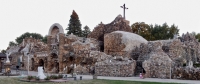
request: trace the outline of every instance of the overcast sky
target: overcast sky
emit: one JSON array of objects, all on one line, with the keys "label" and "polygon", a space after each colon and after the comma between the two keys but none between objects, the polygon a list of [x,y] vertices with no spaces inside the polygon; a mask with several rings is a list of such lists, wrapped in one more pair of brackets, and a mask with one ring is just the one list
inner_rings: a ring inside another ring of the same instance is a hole
[{"label": "overcast sky", "polygon": [[[57,23],[61,24],[64,29],[67,28],[72,10],[75,10],[79,16],[82,26],[88,25],[91,30],[102,21],[105,24],[109,23],[114,20],[114,18],[120,14],[124,15],[123,14],[123,9],[119,7],[125,3],[128,8],[126,12],[126,19],[130,21],[130,25],[136,22],[144,22],[148,24],[163,24],[165,21],[169,25],[176,24],[180,30],[180,33],[193,32],[200,33],[200,10],[199,12],[200,4],[200,0],[97,0],[41,0],[0,0],[0,50],[6,49],[10,41],[15,41],[16,37],[18,37],[22,34],[26,32],[35,33],[39,33],[43,35],[47,35],[49,29],[52,24]],[[66,34],[66,29],[65,32]]]}]

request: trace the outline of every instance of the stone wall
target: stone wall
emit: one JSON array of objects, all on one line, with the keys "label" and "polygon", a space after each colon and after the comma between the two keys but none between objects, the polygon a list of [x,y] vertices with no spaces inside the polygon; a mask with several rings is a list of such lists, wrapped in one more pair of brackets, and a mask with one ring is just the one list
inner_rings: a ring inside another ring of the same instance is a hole
[{"label": "stone wall", "polygon": [[30,46],[26,48],[30,50],[28,56],[29,54],[30,59],[29,57],[29,70],[33,70],[36,71],[38,66],[34,66],[37,65],[37,60],[33,61],[35,62],[33,64],[31,59],[34,59],[34,55],[35,56],[39,58],[43,58],[47,56],[48,56],[47,51],[47,44],[46,44],[39,39],[37,39],[30,37],[28,37],[24,39],[22,43],[17,46],[14,46],[8,47],[7,52],[12,52],[11,56],[12,58],[11,62],[12,66],[12,68],[14,68],[15,70],[16,66],[19,66],[20,69],[28,69],[28,60],[27,62],[28,58],[26,53],[25,55],[23,50],[27,47],[25,46],[29,45]]},{"label": "stone wall", "polygon": [[60,47],[59,50],[61,54],[62,52],[62,59],[59,59],[60,61],[59,65],[63,67],[59,69],[62,73],[72,73],[73,71],[79,74],[89,74],[90,69],[95,63],[100,55],[99,55],[95,57],[91,54],[90,53],[94,51],[98,51],[99,49],[99,43],[96,39],[90,38],[86,38],[78,37],[72,34],[71,35],[63,37],[64,41],[63,42],[63,47],[62,45],[63,51]]},{"label": "stone wall", "polygon": [[200,68],[196,68],[192,67],[193,68],[185,67],[176,67],[174,70],[173,74],[172,75],[173,78],[176,79],[192,80],[200,80]]},{"label": "stone wall", "polygon": [[169,73],[171,73],[172,61],[168,56],[167,54],[163,52],[162,47],[162,43],[160,42],[150,42],[149,45],[150,45],[155,49],[153,50],[152,50],[149,56],[151,57],[149,59],[144,61],[143,64],[143,68],[145,69],[146,73],[146,75],[144,76],[148,77],[153,78],[151,77],[156,78],[170,78],[171,74]]},{"label": "stone wall", "polygon": [[[175,62],[175,66],[182,66],[183,64],[187,64],[188,66],[189,61],[193,61],[193,63],[198,63],[200,56],[199,52],[200,50],[199,51],[200,46],[199,48],[199,43],[194,40],[189,41],[185,41],[182,39],[183,40],[177,39],[173,39],[169,40],[161,40],[153,41],[149,41],[148,44],[141,44],[140,47],[139,47],[132,51],[132,55],[131,53],[132,58],[138,61],[142,61],[147,60],[151,57],[149,56],[152,51],[156,49],[156,47],[153,47],[153,46],[149,44],[153,42],[158,42],[162,43],[162,46],[160,46],[161,48],[164,52],[165,53]],[[195,45],[197,46],[194,46]]]},{"label": "stone wall", "polygon": [[111,63],[110,60],[106,60],[107,62],[106,64],[98,63],[95,65],[95,74],[101,76],[107,76],[122,77],[130,77],[134,75],[134,73],[136,62],[134,61],[128,60],[130,61],[126,60],[128,61],[121,61],[111,60]]}]

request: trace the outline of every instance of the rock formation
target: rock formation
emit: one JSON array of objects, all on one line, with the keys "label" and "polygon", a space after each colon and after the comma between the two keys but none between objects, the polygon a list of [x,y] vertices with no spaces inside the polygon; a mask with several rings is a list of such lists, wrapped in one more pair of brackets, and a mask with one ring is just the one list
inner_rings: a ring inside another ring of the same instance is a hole
[{"label": "rock formation", "polygon": [[[115,20],[108,24],[104,24],[102,23],[95,27],[93,31],[88,36],[89,38],[78,37],[72,34],[70,35],[65,35],[62,27],[60,24],[56,23],[51,26],[48,33],[47,40],[47,44],[42,42],[38,39],[31,38],[25,38],[23,42],[17,46],[12,46],[7,49],[7,52],[12,52],[11,55],[12,59],[11,60],[12,68],[15,68],[16,66],[20,66],[20,69],[27,69],[37,71],[37,66],[43,66],[45,72],[54,73],[68,73],[86,74],[95,73],[96,75],[107,76],[118,76],[125,77],[137,75],[142,72],[143,68],[146,72],[146,77],[167,78],[193,79],[195,80],[200,79],[199,75],[200,71],[198,67],[200,62],[200,47],[199,43],[192,34],[188,33],[184,34],[180,37],[168,40],[147,41],[140,36],[130,32],[132,31],[129,25],[129,22],[124,19],[120,15],[115,18]],[[28,62],[27,63],[28,57],[29,55],[30,66],[31,67],[27,68]],[[24,53],[24,51],[28,51],[28,53]],[[192,67],[193,65],[197,67]]]},{"label": "rock formation", "polygon": [[[28,57],[26,57],[29,56],[30,57],[29,62],[30,60],[30,65],[29,70],[35,70],[36,72],[38,65],[39,67],[39,61],[40,63],[39,59],[45,59],[45,58],[47,55],[47,45],[44,43],[39,39],[35,39],[31,37],[27,38],[25,38],[22,43],[17,46],[12,46],[8,47],[7,52],[11,52],[12,50],[11,58],[12,56],[12,67],[15,68],[17,67],[15,66],[19,66],[21,70],[22,69],[27,69],[28,64],[28,60],[27,62]],[[28,53],[30,54],[27,55],[27,52],[25,56],[25,53],[23,51],[26,47],[27,49],[28,47],[29,51]],[[36,58],[37,56],[37,60]],[[28,45],[30,46],[27,46]]]},{"label": "rock formation", "polygon": [[104,46],[104,35],[108,33],[110,33],[114,31],[123,31],[132,32],[131,28],[128,23],[128,21],[124,19],[121,15],[118,15],[115,19],[115,20],[108,24],[104,24],[101,22],[98,26],[94,28],[92,32],[86,37],[90,38],[94,38],[97,39],[97,40],[102,42],[100,46],[102,47],[100,47],[102,52],[103,50],[104,52],[103,44]]},{"label": "rock formation", "polygon": [[145,69],[146,73],[146,77],[164,78],[170,78],[171,74],[169,73],[171,73],[172,61],[167,54],[163,52],[162,47],[162,43],[160,42],[149,42],[149,45],[153,47],[151,48],[154,48],[149,55],[150,57],[149,59],[144,61],[143,64],[143,68]]}]

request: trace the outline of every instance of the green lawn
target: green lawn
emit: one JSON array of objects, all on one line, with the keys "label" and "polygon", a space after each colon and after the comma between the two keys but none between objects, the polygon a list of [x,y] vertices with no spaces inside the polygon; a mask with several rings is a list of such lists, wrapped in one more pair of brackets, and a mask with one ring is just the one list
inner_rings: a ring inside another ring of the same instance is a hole
[{"label": "green lawn", "polygon": [[151,82],[145,82],[131,81],[126,81],[116,80],[118,81],[114,80],[83,80],[73,81],[69,81],[65,83],[49,83],[51,82],[47,83],[38,83],[24,82],[18,80],[18,78],[14,78],[8,77],[6,78],[0,78],[0,84],[178,84],[176,83],[165,83]]}]

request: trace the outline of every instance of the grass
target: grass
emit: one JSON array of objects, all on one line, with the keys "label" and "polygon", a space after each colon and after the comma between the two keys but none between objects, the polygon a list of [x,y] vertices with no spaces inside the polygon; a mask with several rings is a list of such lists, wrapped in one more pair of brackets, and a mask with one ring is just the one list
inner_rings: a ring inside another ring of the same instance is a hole
[{"label": "grass", "polygon": [[69,81],[65,83],[54,83],[50,82],[46,83],[38,83],[24,82],[17,80],[20,78],[5,77],[4,78],[0,78],[0,84],[178,84],[176,83],[166,83],[152,82],[145,82],[133,81],[129,81],[115,80],[81,80],[73,81]]}]

